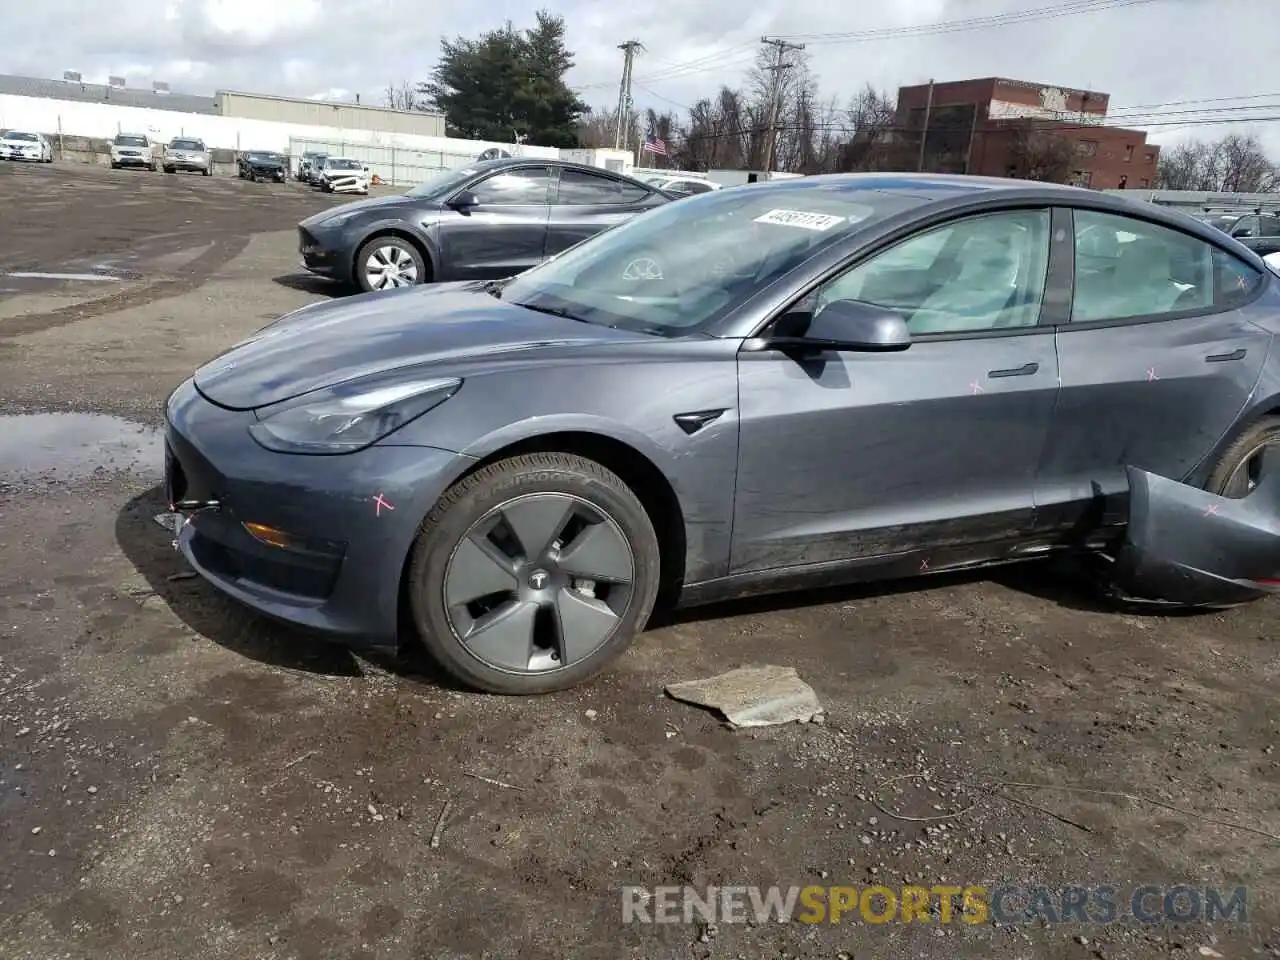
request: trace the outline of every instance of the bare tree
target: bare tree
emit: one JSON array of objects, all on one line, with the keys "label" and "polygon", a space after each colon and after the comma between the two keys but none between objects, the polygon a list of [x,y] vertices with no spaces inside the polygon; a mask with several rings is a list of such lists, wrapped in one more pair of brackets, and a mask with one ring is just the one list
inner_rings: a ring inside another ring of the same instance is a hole
[{"label": "bare tree", "polygon": [[896,103],[887,92],[877,90],[868,84],[850,100],[844,110],[846,135],[840,152],[839,167],[842,171],[873,171],[899,169],[906,163],[909,145],[900,141],[896,134]]},{"label": "bare tree", "polygon": [[1214,192],[1268,192],[1280,190],[1280,169],[1269,159],[1257,136],[1230,134],[1216,141],[1188,141],[1162,151],[1157,172],[1157,186],[1162,189]]},{"label": "bare tree", "polygon": [[402,80],[400,83],[389,85],[384,92],[383,99],[383,105],[389,109],[407,111],[420,109],[421,105],[415,84]]},{"label": "bare tree", "polygon": [[1009,127],[1009,161],[1014,178],[1046,182],[1065,183],[1069,180],[1076,157],[1076,150],[1072,143],[1063,137],[1044,130],[1039,130],[1029,121],[1016,121]]}]

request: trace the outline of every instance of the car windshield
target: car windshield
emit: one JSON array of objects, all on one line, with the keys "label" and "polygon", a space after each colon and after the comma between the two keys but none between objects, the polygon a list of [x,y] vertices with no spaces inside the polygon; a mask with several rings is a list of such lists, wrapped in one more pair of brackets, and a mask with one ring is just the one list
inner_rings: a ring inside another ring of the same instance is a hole
[{"label": "car windshield", "polygon": [[199,151],[203,151],[204,146],[199,140],[174,140],[171,144],[171,149],[178,150]]},{"label": "car windshield", "polygon": [[35,134],[15,131],[4,134],[4,139],[19,141],[37,142],[37,138]]},{"label": "car windshield", "polygon": [[847,184],[811,182],[781,190],[708,192],[656,208],[615,227],[514,278],[497,293],[503,300],[590,323],[673,336],[698,330],[728,315],[761,290],[824,249],[868,224],[919,204],[919,199],[881,191],[850,189]]},{"label": "car windshield", "polygon": [[460,170],[445,170],[439,172],[429,179],[409,190],[405,196],[423,199],[438,199],[451,193],[483,169],[480,165]]},{"label": "car windshield", "polygon": [[348,170],[360,169],[361,165],[358,161],[351,159],[328,159],[325,163],[325,169]]},{"label": "car windshield", "polygon": [[130,146],[143,147],[147,145],[146,139],[142,136],[122,135],[118,135],[114,140],[115,146]]}]

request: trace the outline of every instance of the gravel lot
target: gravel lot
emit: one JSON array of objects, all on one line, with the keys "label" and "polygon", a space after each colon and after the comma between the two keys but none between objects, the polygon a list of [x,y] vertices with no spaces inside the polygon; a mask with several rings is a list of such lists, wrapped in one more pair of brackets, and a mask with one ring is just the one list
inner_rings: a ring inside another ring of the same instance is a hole
[{"label": "gravel lot", "polygon": [[[295,186],[78,168],[2,166],[0,175],[0,955],[9,958],[602,957],[1115,958],[1279,955],[1280,785],[1276,739],[1276,605],[1181,618],[1137,616],[1102,607],[1067,569],[1014,569],[987,579],[922,579],[888,589],[831,592],[716,608],[652,629],[602,681],[565,694],[517,701],[463,694],[441,684],[426,663],[375,663],[260,620],[190,578],[152,517],[161,507],[157,426],[166,392],[208,357],[284,312],[335,292],[296,274],[295,221],[332,200]],[[868,924],[849,915],[841,924],[622,924],[622,885],[904,884],[1248,886],[1248,924]],[[828,707],[825,723],[732,732],[710,714],[663,697],[663,685],[755,663],[792,665]],[[114,281],[9,277],[13,273],[110,273]]]}]

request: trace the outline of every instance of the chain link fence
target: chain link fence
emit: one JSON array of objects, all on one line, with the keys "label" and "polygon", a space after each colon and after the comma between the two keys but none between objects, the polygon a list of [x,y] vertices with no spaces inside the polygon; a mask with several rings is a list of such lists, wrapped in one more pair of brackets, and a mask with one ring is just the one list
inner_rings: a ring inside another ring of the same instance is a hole
[{"label": "chain link fence", "polygon": [[[466,144],[467,148],[464,152],[465,141],[458,141],[457,150],[421,150],[392,146],[349,143],[332,140],[320,140],[291,138],[289,151],[294,171],[302,154],[310,152],[347,157],[359,161],[384,183],[393,186],[412,186],[426,181],[441,171],[462,169],[474,162],[487,144]],[[558,151],[548,148],[521,148],[507,147],[513,154],[519,148],[521,154],[554,157],[558,155]]]}]

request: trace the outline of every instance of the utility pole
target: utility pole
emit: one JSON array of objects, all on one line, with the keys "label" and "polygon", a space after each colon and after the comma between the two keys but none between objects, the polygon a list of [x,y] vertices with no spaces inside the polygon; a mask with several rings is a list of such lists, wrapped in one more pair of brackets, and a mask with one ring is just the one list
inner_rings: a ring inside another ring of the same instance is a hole
[{"label": "utility pole", "polygon": [[644,49],[642,42],[632,39],[617,46],[624,52],[624,62],[619,95],[617,128],[615,134],[615,149],[622,149],[623,144],[627,142],[627,126],[630,118],[633,101],[631,96],[632,70],[635,53]]},{"label": "utility pole", "polygon": [[792,43],[781,39],[762,37],[760,42],[774,48],[773,61],[766,69],[771,73],[768,133],[765,146],[764,171],[767,176],[773,165],[779,113],[781,109],[782,79],[783,72],[796,64],[783,60],[787,52],[797,52],[805,50],[805,45]]},{"label": "utility pole", "polygon": [[928,83],[927,101],[924,114],[918,160],[918,172],[923,172],[925,165],[927,137],[930,122],[934,96],[934,81],[931,77]]}]

